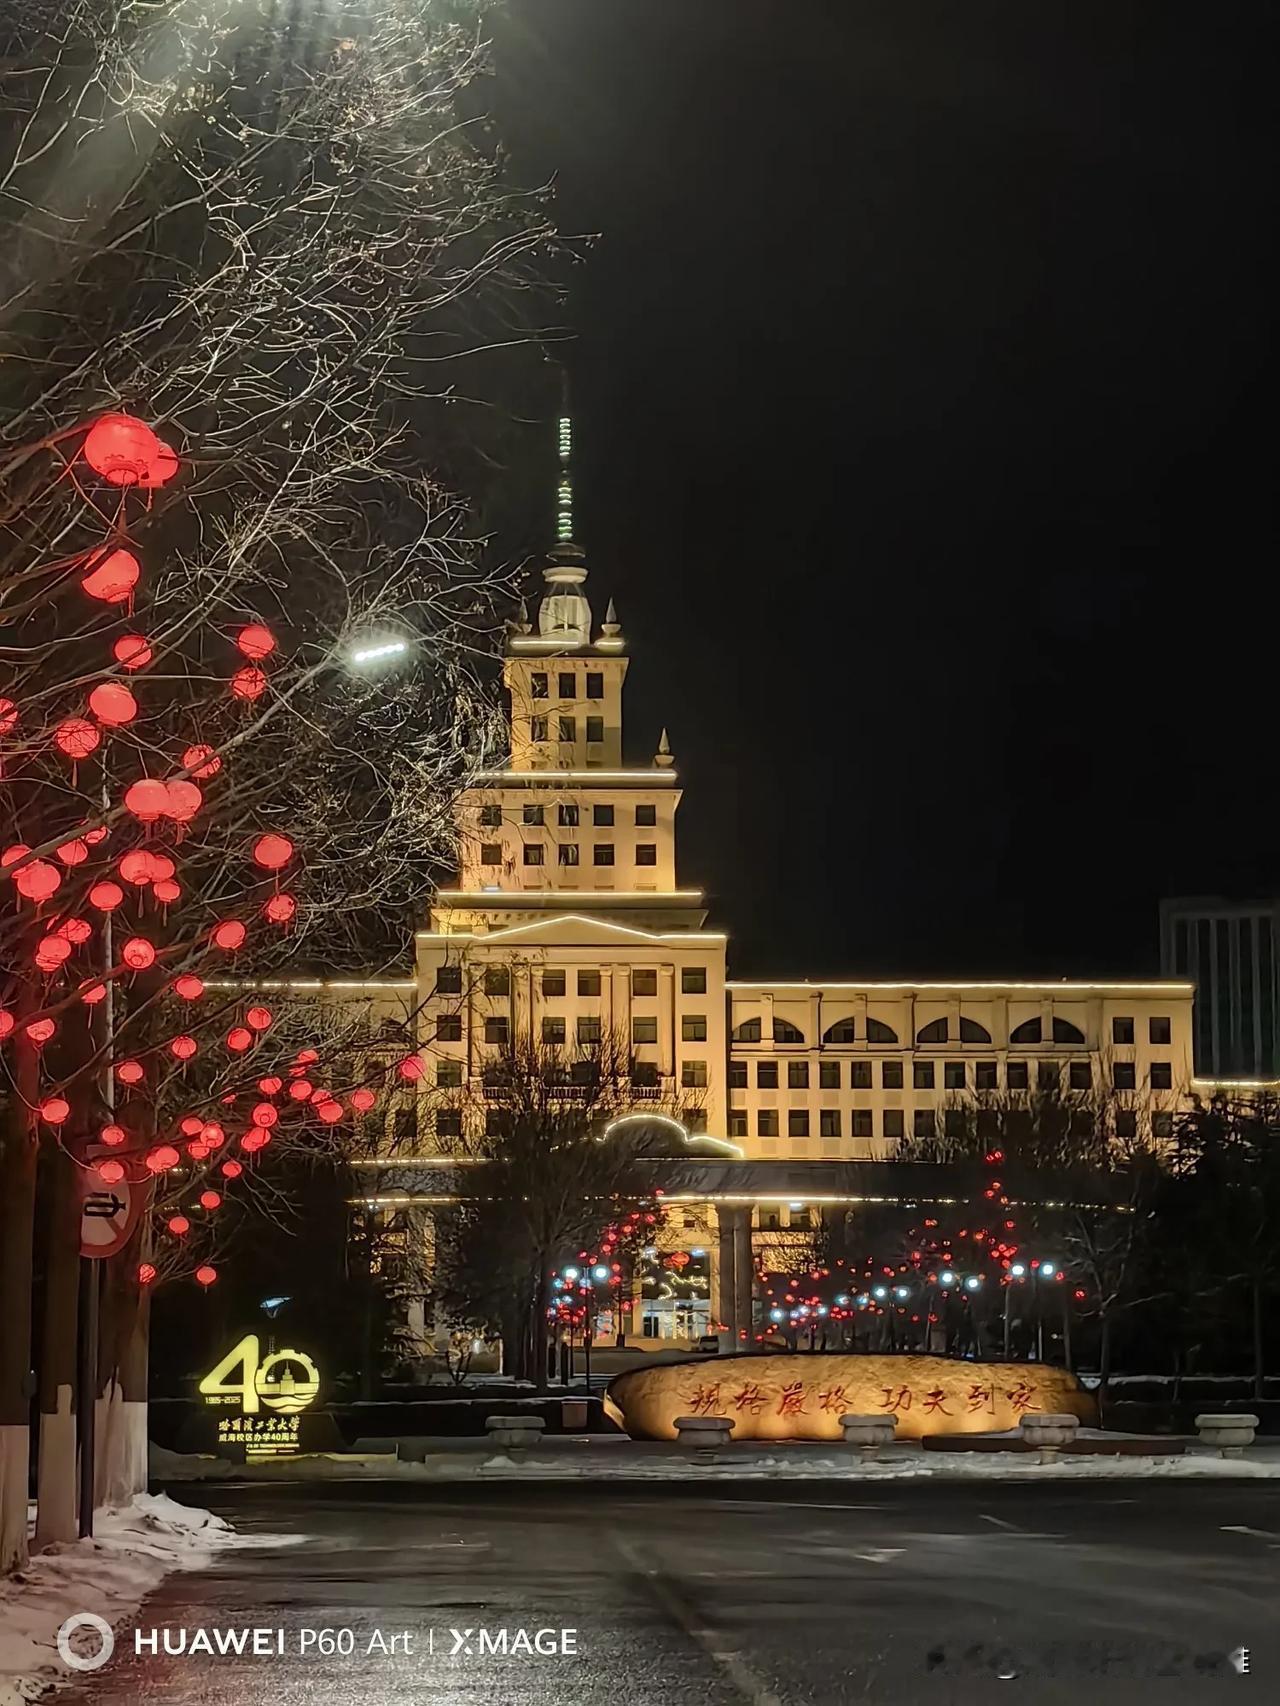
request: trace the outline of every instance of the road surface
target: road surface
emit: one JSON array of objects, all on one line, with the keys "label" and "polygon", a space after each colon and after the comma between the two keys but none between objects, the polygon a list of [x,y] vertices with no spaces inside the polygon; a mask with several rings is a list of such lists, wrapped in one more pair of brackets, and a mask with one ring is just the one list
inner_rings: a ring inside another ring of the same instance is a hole
[{"label": "road surface", "polygon": [[[279,1630],[284,1656],[135,1655],[128,1629],[111,1664],[59,1697],[59,1706],[430,1706],[799,1706],[868,1701],[946,1706],[1001,1700],[1097,1706],[1276,1698],[1280,1663],[1280,1487],[1273,1483],[1136,1481],[1121,1483],[732,1483],[497,1483],[439,1488],[410,1483],[174,1488],[176,1496],[212,1507],[250,1535],[295,1540],[226,1552],[209,1572],[170,1577],[143,1607],[136,1624],[145,1631]],[[351,1653],[323,1652],[321,1631],[351,1630]],[[1249,1649],[1248,1677],[1227,1657]]]}]

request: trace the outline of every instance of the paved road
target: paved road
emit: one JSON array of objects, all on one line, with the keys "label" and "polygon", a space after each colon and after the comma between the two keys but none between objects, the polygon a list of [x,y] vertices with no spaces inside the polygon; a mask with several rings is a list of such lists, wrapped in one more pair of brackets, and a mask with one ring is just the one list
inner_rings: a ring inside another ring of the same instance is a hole
[{"label": "paved road", "polygon": [[[864,1489],[807,1482],[759,1484],[492,1484],[443,1489],[407,1483],[215,1487],[176,1493],[211,1506],[251,1534],[305,1536],[299,1544],[231,1551],[209,1572],[170,1578],[142,1609],[139,1626],[171,1629],[282,1628],[288,1657],[133,1657],[128,1636],[112,1665],[59,1699],[59,1706],[295,1706],[518,1706],[807,1706],[866,1701],[947,1706],[998,1700],[1097,1706],[1276,1698],[1280,1663],[1280,1486],[1255,1482],[1137,1482],[1040,1485],[905,1483]],[[576,1655],[480,1652],[480,1632],[575,1629]],[[352,1629],[353,1655],[298,1656],[306,1629]],[[414,1634],[414,1653],[366,1651],[373,1631]],[[1224,1655],[1249,1647],[1253,1674],[1242,1679]],[[474,1631],[455,1654],[452,1629]]]}]

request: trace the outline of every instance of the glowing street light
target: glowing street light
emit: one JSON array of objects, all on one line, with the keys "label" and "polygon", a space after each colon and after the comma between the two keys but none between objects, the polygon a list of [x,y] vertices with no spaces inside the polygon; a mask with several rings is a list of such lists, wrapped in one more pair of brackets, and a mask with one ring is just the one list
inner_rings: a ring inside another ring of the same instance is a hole
[{"label": "glowing street light", "polygon": [[357,667],[405,654],[409,650],[407,640],[400,639],[387,641],[355,650],[349,654],[349,662]]}]

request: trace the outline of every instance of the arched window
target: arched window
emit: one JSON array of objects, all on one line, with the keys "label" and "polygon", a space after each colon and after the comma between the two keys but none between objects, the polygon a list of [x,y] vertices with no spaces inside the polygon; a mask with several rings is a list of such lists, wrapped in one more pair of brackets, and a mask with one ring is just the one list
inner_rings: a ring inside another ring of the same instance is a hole
[{"label": "arched window", "polygon": [[867,1018],[867,1041],[872,1044],[887,1045],[896,1045],[900,1042],[897,1034],[890,1026],[875,1018]]},{"label": "arched window", "polygon": [[959,1021],[960,1033],[960,1042],[965,1043],[992,1044],[992,1036],[986,1027],[971,1019],[962,1016]]},{"label": "arched window", "polygon": [[1084,1034],[1076,1025],[1055,1015],[1052,1021],[1052,1038],[1055,1043],[1071,1044],[1083,1046],[1086,1041]]},{"label": "arched window", "polygon": [[773,1039],[774,1043],[793,1044],[802,1044],[805,1040],[804,1035],[798,1027],[788,1020],[775,1017],[773,1023]]},{"label": "arched window", "polygon": [[938,1044],[947,1042],[949,1034],[948,1021],[943,1017],[924,1025],[917,1034],[916,1040],[917,1044]]},{"label": "arched window", "polygon": [[758,1016],[741,1022],[732,1032],[732,1041],[745,1043],[760,1042],[762,1037],[762,1027],[761,1020]]},{"label": "arched window", "polygon": [[1022,1022],[1011,1032],[1009,1040],[1011,1044],[1039,1044],[1042,1040],[1042,1024],[1039,1016]]},{"label": "arched window", "polygon": [[832,1024],[823,1035],[823,1042],[833,1044],[852,1044],[855,1040],[855,1020],[851,1017],[847,1017]]}]

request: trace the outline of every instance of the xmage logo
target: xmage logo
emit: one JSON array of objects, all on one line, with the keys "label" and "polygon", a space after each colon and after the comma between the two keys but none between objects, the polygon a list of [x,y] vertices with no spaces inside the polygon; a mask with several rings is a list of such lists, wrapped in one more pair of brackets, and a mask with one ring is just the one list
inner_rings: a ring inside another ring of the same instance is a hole
[{"label": "xmage logo", "polygon": [[577,1654],[576,1629],[504,1629],[449,1629],[454,1641],[448,1656],[511,1656],[521,1654],[543,1656],[571,1656]]},{"label": "xmage logo", "polygon": [[[66,1619],[57,1631],[56,1644],[61,1661],[70,1669],[85,1672],[96,1670],[109,1662],[114,1650],[114,1637],[111,1627],[105,1619],[93,1613],[81,1612]],[[96,1652],[79,1652],[72,1647],[71,1639],[80,1629],[93,1629],[100,1638]]]}]

